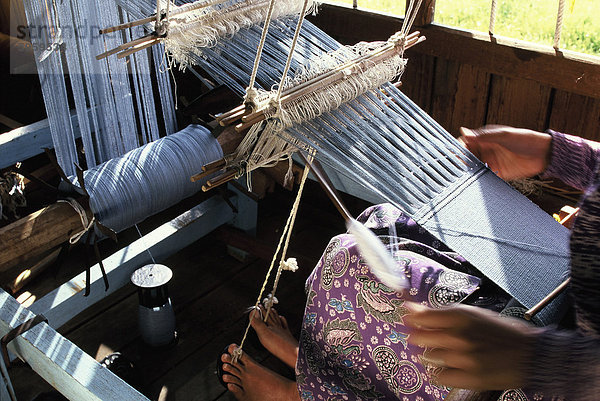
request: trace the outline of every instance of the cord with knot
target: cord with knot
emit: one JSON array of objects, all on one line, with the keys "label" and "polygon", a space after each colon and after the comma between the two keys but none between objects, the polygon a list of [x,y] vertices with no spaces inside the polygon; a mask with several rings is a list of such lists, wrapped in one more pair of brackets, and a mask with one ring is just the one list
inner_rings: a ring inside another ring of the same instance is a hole
[{"label": "cord with knot", "polygon": [[70,205],[78,214],[80,218],[83,228],[78,232],[72,235],[69,240],[69,243],[73,245],[79,241],[92,227],[95,222],[95,217],[88,221],[87,211],[73,198],[69,197],[65,199],[58,200],[57,203],[66,203]]}]

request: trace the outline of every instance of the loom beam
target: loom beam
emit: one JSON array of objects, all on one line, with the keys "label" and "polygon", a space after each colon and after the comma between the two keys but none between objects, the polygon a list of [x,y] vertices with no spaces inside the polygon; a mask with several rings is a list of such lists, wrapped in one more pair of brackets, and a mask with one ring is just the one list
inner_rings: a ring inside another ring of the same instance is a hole
[{"label": "loom beam", "polygon": [[[0,273],[8,272],[19,267],[27,267],[26,264],[66,242],[76,232],[82,229],[82,224],[79,216],[69,204],[60,202],[52,204],[12,223],[0,229]],[[242,138],[232,127],[225,130],[218,136],[217,140],[221,146],[224,154],[232,153],[239,144]],[[285,174],[287,170],[287,162],[273,167],[265,172],[266,177],[261,177],[262,181],[271,180],[289,189],[285,182]],[[89,219],[93,218],[87,202],[80,198],[79,202],[85,207]],[[21,269],[10,277],[10,283],[24,271],[29,269]],[[296,166],[294,171],[297,176],[299,170]],[[259,193],[259,197],[263,197],[265,193]],[[268,183],[264,183],[263,187],[268,187]]]},{"label": "loom beam", "polygon": [[[10,270],[18,266],[22,266],[31,259],[52,249],[69,240],[74,233],[82,229],[82,223],[79,215],[69,204],[60,202],[52,204],[12,223],[0,229],[0,273]],[[217,139],[224,152],[232,152],[243,138],[232,130],[225,130]],[[89,220],[93,216],[88,204],[82,198],[78,201],[85,207]]]}]

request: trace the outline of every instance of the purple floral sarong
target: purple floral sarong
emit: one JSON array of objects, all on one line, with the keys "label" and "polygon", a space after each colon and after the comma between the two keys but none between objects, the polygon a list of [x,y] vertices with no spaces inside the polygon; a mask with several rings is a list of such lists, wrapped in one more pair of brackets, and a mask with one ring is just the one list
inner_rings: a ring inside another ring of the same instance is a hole
[{"label": "purple floral sarong", "polygon": [[[307,282],[307,301],[300,341],[299,355],[296,371],[299,392],[303,400],[348,400],[399,399],[405,401],[442,400],[448,392],[447,388],[437,386],[431,382],[431,372],[420,362],[425,349],[407,343],[408,333],[402,323],[407,311],[402,294],[394,292],[376,279],[362,259],[352,236],[345,234],[333,238]],[[359,216],[358,220],[377,233],[393,252],[396,260],[404,269],[410,284],[409,294],[411,300],[435,308],[451,305],[464,299],[477,289],[480,280],[476,277],[450,269],[446,266],[455,267],[465,262],[397,209],[388,204],[369,208]]]},{"label": "purple floral sarong", "polygon": [[[307,300],[300,338],[299,353],[296,368],[297,385],[301,399],[306,401],[375,400],[429,401],[444,399],[450,389],[437,385],[432,380],[436,372],[422,363],[422,358],[429,350],[406,343],[409,334],[402,322],[408,311],[404,306],[405,298],[433,308],[440,308],[464,301],[468,296],[469,304],[512,315],[522,313],[522,306],[512,306],[512,301],[476,276],[472,275],[473,267],[460,256],[452,251],[398,209],[388,204],[369,207],[356,219],[375,232],[388,247],[405,272],[410,284],[407,294],[397,293],[378,281],[363,261],[352,235],[345,234],[333,237],[306,283]],[[498,393],[498,401],[542,401],[545,397],[518,389]],[[479,293],[469,296],[480,287]]]}]

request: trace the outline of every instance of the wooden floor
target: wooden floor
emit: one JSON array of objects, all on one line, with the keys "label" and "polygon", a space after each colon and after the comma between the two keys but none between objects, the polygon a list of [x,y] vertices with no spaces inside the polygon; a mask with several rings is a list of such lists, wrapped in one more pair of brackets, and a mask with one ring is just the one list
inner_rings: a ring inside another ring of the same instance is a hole
[{"label": "wooden floor", "polygon": [[[176,312],[178,343],[170,348],[152,349],[141,342],[137,326],[138,299],[134,287],[130,284],[72,320],[59,330],[65,336],[98,361],[113,351],[119,351],[133,361],[140,374],[140,390],[152,400],[228,400],[232,398],[219,383],[214,373],[216,360],[225,346],[241,339],[247,320],[246,308],[254,303],[270,261],[266,260],[274,250],[293,200],[292,194],[284,190],[280,190],[259,203],[259,219],[255,244],[250,244],[254,254],[242,262],[229,255],[223,238],[233,242],[228,230],[220,230],[200,240],[163,262],[175,272],[168,288]],[[277,310],[287,317],[294,333],[298,334],[304,306],[304,281],[315,265],[329,239],[344,230],[342,219],[314,183],[310,183],[300,208],[288,255],[298,258],[300,269],[297,273],[285,272],[276,295],[281,300]],[[41,392],[53,389],[26,367],[15,366],[11,373],[20,400],[31,400]],[[293,372],[268,355],[253,334],[245,348],[250,355],[283,374],[293,377]],[[348,200],[351,211],[356,214],[366,205],[360,201]],[[61,281],[56,277],[46,280]]]}]

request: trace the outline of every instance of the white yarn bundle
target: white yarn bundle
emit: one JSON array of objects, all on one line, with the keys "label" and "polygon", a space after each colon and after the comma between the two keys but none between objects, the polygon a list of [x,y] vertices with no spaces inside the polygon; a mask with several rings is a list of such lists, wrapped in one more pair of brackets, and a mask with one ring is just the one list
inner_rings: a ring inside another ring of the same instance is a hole
[{"label": "white yarn bundle", "polygon": [[[402,52],[398,53],[380,62],[365,65],[361,64],[363,68],[351,67],[346,70],[344,79],[321,87],[284,105],[273,102],[277,90],[270,91],[258,90],[256,99],[259,106],[268,105],[265,115],[267,118],[266,123],[256,124],[249,131],[236,151],[233,162],[245,162],[247,173],[259,167],[269,166],[290,157],[295,148],[290,136],[282,137],[282,131],[295,124],[300,124],[333,110],[365,93],[401,76],[408,61],[402,57]],[[345,47],[330,53],[326,53],[319,58],[312,60],[309,66],[296,72],[293,77],[286,79],[284,91],[308,81],[318,76],[333,70],[349,61],[358,59],[385,45],[389,42],[376,42],[370,43],[362,42],[352,46]]]},{"label": "white yarn bundle", "polygon": [[[215,46],[219,39],[230,37],[241,29],[264,22],[269,5],[269,0],[230,0],[220,3],[205,0],[177,7],[173,6],[168,18],[168,33],[164,41],[166,49],[182,70],[194,63],[192,54],[201,53],[202,48]],[[272,13],[273,20],[284,16],[298,15],[303,7],[303,0],[277,0],[274,5]],[[316,8],[316,3],[312,2],[307,12],[312,12]],[[198,7],[204,3],[210,5]]]}]

